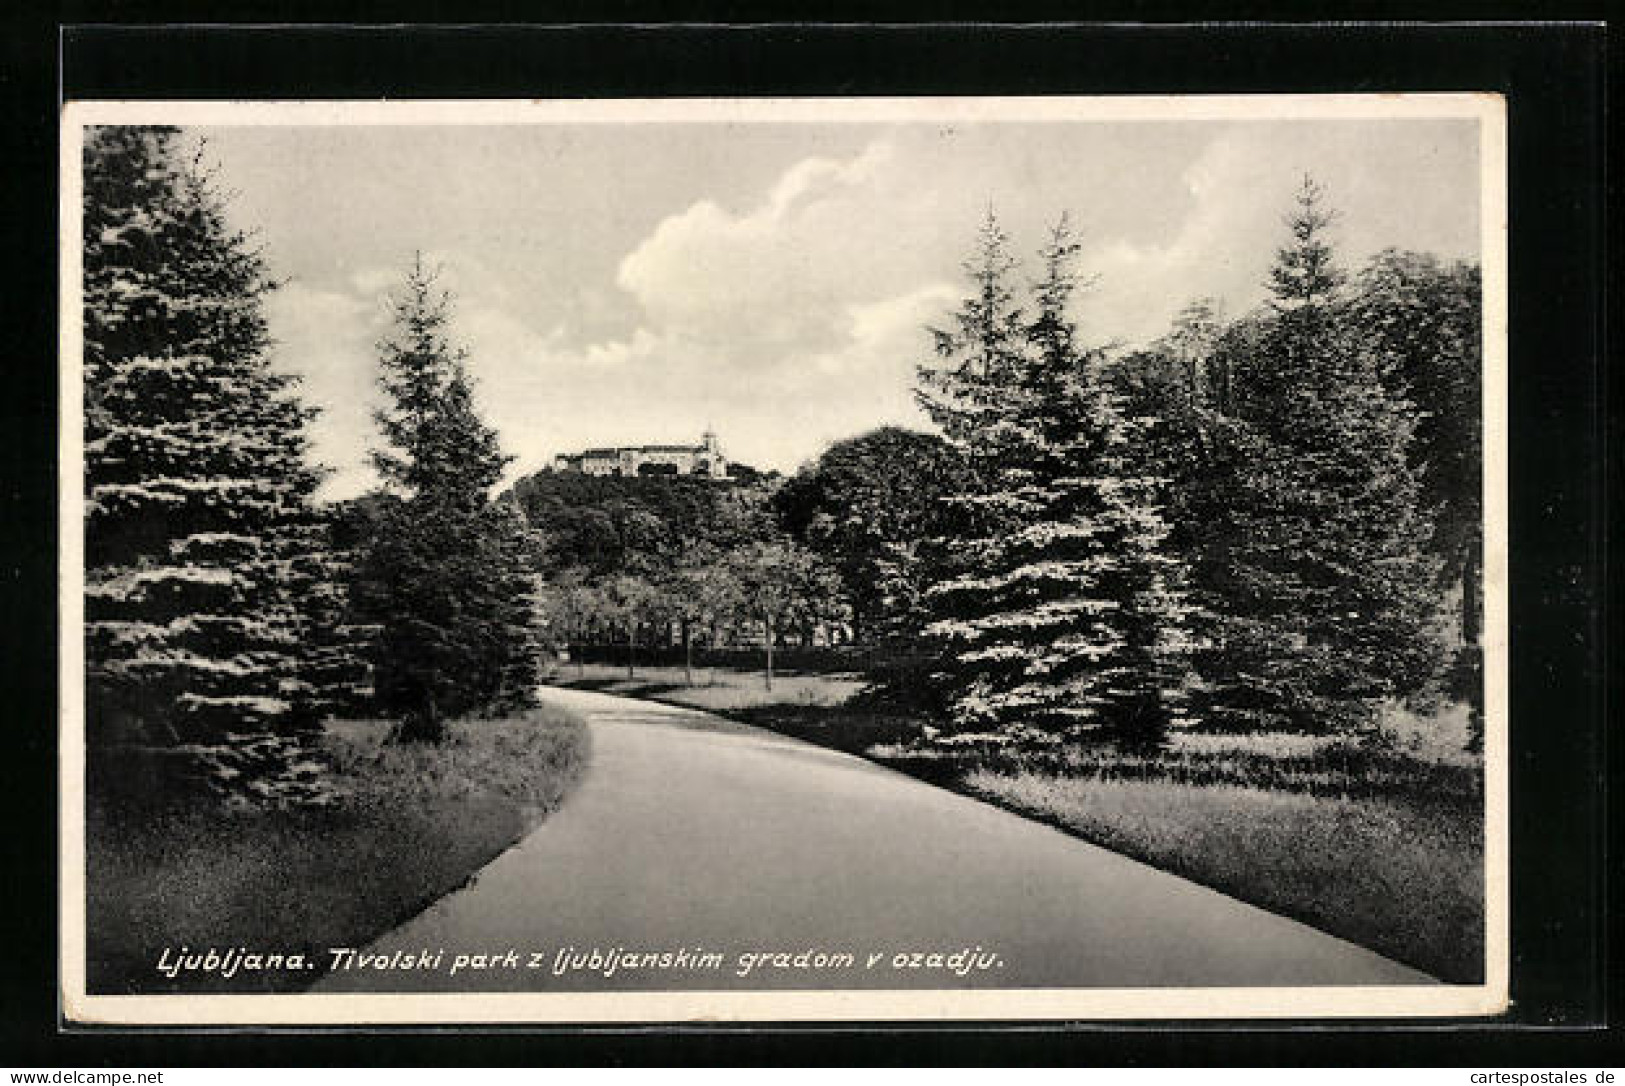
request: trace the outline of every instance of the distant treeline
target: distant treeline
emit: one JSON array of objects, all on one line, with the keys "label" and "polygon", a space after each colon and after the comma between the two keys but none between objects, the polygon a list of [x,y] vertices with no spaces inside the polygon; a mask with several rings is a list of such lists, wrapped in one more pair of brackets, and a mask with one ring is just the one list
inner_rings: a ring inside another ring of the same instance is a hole
[{"label": "distant treeline", "polygon": [[639,571],[676,563],[697,547],[727,549],[773,538],[776,527],[769,500],[781,479],[756,472],[732,482],[682,475],[637,477],[601,476],[544,470],[519,479],[502,497],[516,503],[530,523],[545,533],[541,571],[552,575],[574,566],[597,576]]}]

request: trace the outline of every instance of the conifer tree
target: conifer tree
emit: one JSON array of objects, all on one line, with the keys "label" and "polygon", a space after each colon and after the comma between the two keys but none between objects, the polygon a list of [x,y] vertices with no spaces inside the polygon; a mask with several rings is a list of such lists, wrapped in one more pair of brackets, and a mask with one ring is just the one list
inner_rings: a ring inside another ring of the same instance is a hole
[{"label": "conifer tree", "polygon": [[964,530],[941,543],[946,575],[927,593],[934,620],[926,629],[944,641],[948,654],[941,682],[949,690],[954,728],[964,737],[991,736],[1003,740],[1050,742],[1103,726],[1134,742],[1156,742],[1180,710],[1188,649],[1181,572],[1165,546],[1167,527],[1156,504],[1159,481],[1136,470],[1129,454],[1138,432],[1105,376],[1101,352],[1080,346],[1069,310],[1078,283],[1070,267],[1078,251],[1063,218],[1042,253],[1044,275],[1034,290],[1034,317],[1024,322],[1010,303],[1003,235],[990,220],[969,271],[978,291],[956,314],[957,330],[938,335],[939,365],[922,368],[923,402],[963,457],[976,481],[972,489],[946,499]]},{"label": "conifer tree", "polygon": [[1013,415],[1016,376],[1024,369],[1024,318],[1008,279],[1017,265],[1009,252],[1007,235],[991,210],[980,228],[973,251],[962,268],[973,289],[954,314],[951,327],[932,330],[936,359],[918,367],[917,401],[956,452],[965,468],[956,485],[943,495],[938,534],[922,542],[921,557],[931,583],[922,601],[926,634],[936,643],[941,669],[930,686],[951,716],[949,731],[958,737],[1004,739],[1005,714],[995,712],[988,702],[1008,676],[991,675],[984,661],[960,659],[979,635],[970,624],[980,614],[997,613],[996,599],[971,599],[966,583],[978,570],[991,569],[1000,558],[1004,539],[1021,526],[1021,510],[1012,495],[1000,494],[1000,437]]},{"label": "conifer tree", "polygon": [[495,590],[490,604],[500,624],[495,650],[499,659],[498,682],[493,708],[504,711],[521,710],[534,704],[541,673],[541,645],[539,630],[540,596],[546,582],[538,571],[543,561],[543,545],[540,533],[533,529],[516,501],[503,500],[495,502],[490,510],[491,532],[497,543]]},{"label": "conifer tree", "polygon": [[295,565],[323,545],[309,499],[319,477],[305,461],[305,426],[312,412],[294,399],[294,378],[271,367],[263,302],[275,285],[250,239],[228,225],[224,200],[174,127],[91,128],[84,145],[84,253],[87,734],[93,746],[167,748],[184,753],[185,771],[235,799],[300,799],[319,792],[319,767],[300,738],[317,725],[303,661],[303,635],[313,619],[297,607]]},{"label": "conifer tree", "polygon": [[1220,329],[1212,305],[1198,301],[1177,314],[1171,332],[1148,348],[1119,359],[1111,370],[1112,383],[1121,391],[1139,433],[1130,451],[1139,471],[1163,480],[1164,515],[1170,529],[1166,544],[1185,574],[1189,607],[1185,625],[1191,637],[1191,662],[1195,677],[1191,691],[1192,715],[1210,724],[1234,723],[1229,698],[1211,698],[1213,691],[1235,692],[1234,660],[1224,653],[1223,618],[1236,610],[1234,556],[1247,530],[1237,515],[1246,500],[1245,476],[1256,455],[1257,437],[1249,426],[1230,412],[1238,359],[1251,359],[1255,322],[1247,318]]},{"label": "conifer tree", "polygon": [[372,535],[366,499],[353,499],[319,509],[324,547],[304,554],[292,565],[296,589],[306,621],[301,638],[305,653],[304,677],[310,687],[311,706],[318,716],[352,717],[373,715],[371,664],[378,627],[364,621],[358,613],[350,592],[363,541]]},{"label": "conifer tree", "polygon": [[379,627],[374,666],[376,697],[381,708],[400,717],[396,738],[405,741],[439,742],[448,717],[531,698],[539,664],[533,628],[534,585],[531,576],[529,530],[512,504],[494,502],[489,495],[507,462],[493,430],[476,415],[464,352],[449,341],[450,296],[437,287],[437,275],[418,257],[395,304],[395,332],[379,344],[381,381],[389,402],[375,416],[385,442],[372,456],[391,498],[382,504],[376,531],[358,565],[355,591],[362,614]]},{"label": "conifer tree", "polygon": [[1417,474],[1407,459],[1415,426],[1414,408],[1383,385],[1373,358],[1338,312],[1342,281],[1327,234],[1332,221],[1317,185],[1306,177],[1288,221],[1291,237],[1271,270],[1272,310],[1255,353],[1236,376],[1236,412],[1243,426],[1247,455],[1238,490],[1226,598],[1220,602],[1216,673],[1223,676],[1212,713],[1237,724],[1326,730],[1367,725],[1377,700],[1414,693],[1439,666],[1438,645],[1430,630],[1435,563],[1425,551],[1429,527],[1419,511]]}]

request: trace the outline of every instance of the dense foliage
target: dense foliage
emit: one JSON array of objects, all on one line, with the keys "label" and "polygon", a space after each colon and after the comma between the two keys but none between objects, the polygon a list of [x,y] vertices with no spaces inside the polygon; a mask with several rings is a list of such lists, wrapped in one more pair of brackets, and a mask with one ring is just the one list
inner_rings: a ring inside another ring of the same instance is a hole
[{"label": "dense foliage", "polygon": [[918,399],[939,433],[884,427],[834,444],[790,479],[736,465],[727,479],[536,472],[492,498],[508,459],[477,409],[466,357],[450,340],[451,302],[420,259],[407,275],[379,354],[379,492],[320,509],[295,379],[273,367],[263,302],[276,285],[251,240],[231,227],[213,180],[174,128],[114,127],[87,132],[84,223],[87,721],[95,747],[181,751],[210,786],[245,798],[314,795],[323,768],[306,741],[326,715],[376,711],[400,720],[399,738],[435,741],[456,715],[530,699],[541,636],[560,649],[614,646],[633,670],[643,647],[719,647],[760,648],[768,684],[777,645],[863,646],[872,678],[940,712],[931,729],[941,741],[1053,746],[1101,733],[1125,745],[1156,745],[1179,722],[1242,730],[1356,731],[1371,726],[1381,703],[1443,694],[1469,700],[1481,725],[1481,306],[1478,268],[1387,250],[1350,276],[1340,267],[1321,191],[1306,178],[1268,277],[1268,304],[1230,320],[1210,298],[1190,302],[1160,340],[1125,353],[1089,344],[1076,321],[1078,247],[1061,219],[1028,285],[991,215],[965,268],[970,287],[918,372]]},{"label": "dense foliage", "polygon": [[719,482],[704,478],[676,475],[643,477],[599,476],[547,470],[520,479],[506,495],[545,536],[543,570],[552,573],[579,566],[597,576],[664,568],[699,547],[726,549],[765,538],[776,529],[768,500],[776,479],[757,475],[751,481]]},{"label": "dense foliage", "polygon": [[501,703],[524,704],[532,697],[538,663],[532,622],[534,542],[520,512],[490,496],[506,461],[493,430],[476,415],[464,354],[447,339],[451,301],[419,258],[407,276],[395,306],[395,332],[379,344],[381,383],[389,401],[376,415],[385,443],[374,453],[374,464],[388,486],[388,498],[377,505],[375,530],[356,566],[355,597],[359,611],[379,628],[373,665],[377,707],[400,718],[399,739],[437,742],[443,735],[447,718]]},{"label": "dense foliage", "polygon": [[[1307,179],[1287,224],[1291,234],[1271,271],[1272,302],[1266,309],[1223,327],[1210,304],[1193,304],[1163,341],[1122,361],[1115,377],[1136,411],[1155,422],[1147,450],[1168,474],[1174,545],[1187,559],[1201,616],[1199,713],[1209,725],[1335,731],[1369,726],[1381,700],[1419,695],[1438,676],[1442,653],[1437,634],[1438,532],[1428,521],[1424,482],[1435,456],[1417,438],[1422,413],[1410,399],[1392,343],[1395,320],[1373,321],[1376,304],[1368,286],[1353,304],[1328,238],[1332,220],[1316,186]],[[1457,403],[1451,425],[1476,432],[1477,406]],[[1477,338],[1459,319],[1451,325],[1465,338]]]},{"label": "dense foliage", "polygon": [[1426,548],[1437,560],[1442,587],[1454,594],[1458,604],[1454,626],[1458,641],[1446,683],[1446,693],[1467,700],[1473,711],[1475,743],[1482,739],[1483,688],[1481,652],[1483,536],[1481,407],[1482,395],[1482,305],[1478,267],[1464,263],[1445,265],[1428,255],[1388,250],[1378,254],[1352,282],[1345,317],[1363,337],[1386,388],[1415,406],[1416,424],[1409,459],[1418,476],[1422,509],[1430,521]]},{"label": "dense foliage", "polygon": [[294,378],[272,367],[263,304],[275,285],[257,249],[227,222],[223,199],[176,129],[153,127],[106,127],[87,130],[84,152],[85,595],[87,736],[94,746],[161,746],[183,754],[187,773],[238,799],[296,798],[309,790],[319,769],[299,739],[315,726],[322,694],[308,657],[322,609],[300,607],[323,582],[323,529],[308,500],[319,479],[305,460],[305,426],[312,413],[294,398]]},{"label": "dense foliage", "polygon": [[542,618],[554,645],[580,655],[585,646],[615,646],[630,675],[635,674],[640,645],[659,647],[680,643],[691,679],[695,646],[762,645],[765,681],[771,685],[773,646],[792,635],[804,643],[842,637],[852,618],[841,581],[825,559],[784,534],[774,496],[784,482],[777,476],[735,466],[727,481],[677,475],[599,476],[547,470],[520,479],[506,495],[543,539],[536,567],[549,583],[542,595]]},{"label": "dense foliage", "polygon": [[856,637],[874,639],[892,636],[913,625],[920,616],[928,573],[919,553],[921,542],[938,534],[943,511],[942,498],[964,483],[964,468],[956,451],[940,436],[893,427],[885,427],[836,443],[790,479],[774,495],[773,504],[781,525],[790,535],[830,561],[839,572],[852,611]]},{"label": "dense foliage", "polygon": [[1168,527],[1157,504],[1162,481],[1141,471],[1132,454],[1140,429],[1105,376],[1103,352],[1082,345],[1068,308],[1077,285],[1071,265],[1077,251],[1063,218],[1041,255],[1043,269],[1029,317],[1017,306],[1007,280],[1013,268],[1003,232],[990,217],[967,269],[975,290],[956,311],[954,327],[936,333],[938,360],[921,367],[921,401],[969,468],[965,485],[944,498],[948,531],[932,542],[938,576],[925,595],[930,617],[926,632],[942,641],[944,660],[938,683],[948,696],[951,731],[961,738],[1050,743],[1103,726],[1136,743],[1155,743],[1180,713],[1189,643],[1183,569],[1166,543]]}]

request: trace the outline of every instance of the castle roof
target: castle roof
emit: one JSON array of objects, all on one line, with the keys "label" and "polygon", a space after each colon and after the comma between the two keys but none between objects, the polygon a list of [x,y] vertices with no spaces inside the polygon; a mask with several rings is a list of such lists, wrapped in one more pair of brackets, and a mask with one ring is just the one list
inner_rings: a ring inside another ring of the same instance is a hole
[{"label": "castle roof", "polygon": [[599,448],[589,449],[573,454],[563,454],[562,458],[568,460],[616,458],[623,452],[646,453],[701,453],[707,451],[705,445],[643,445],[611,448]]},{"label": "castle roof", "polygon": [[558,454],[556,458],[558,462],[580,466],[589,461],[597,462],[616,461],[627,455],[640,456],[680,454],[695,457],[707,457],[715,452],[715,434],[708,429],[705,442],[697,444],[655,444],[632,446],[590,448],[579,452]]}]

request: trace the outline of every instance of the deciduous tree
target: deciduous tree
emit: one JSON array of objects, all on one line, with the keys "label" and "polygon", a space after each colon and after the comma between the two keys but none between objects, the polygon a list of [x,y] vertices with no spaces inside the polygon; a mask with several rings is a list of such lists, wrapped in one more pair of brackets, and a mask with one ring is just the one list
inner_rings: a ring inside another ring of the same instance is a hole
[{"label": "deciduous tree", "polygon": [[782,523],[791,536],[827,559],[842,576],[860,639],[895,634],[914,624],[925,588],[924,573],[917,553],[920,540],[936,535],[942,496],[955,489],[961,466],[952,448],[939,436],[893,427],[885,427],[835,444],[783,486],[773,500]]},{"label": "deciduous tree", "polygon": [[1472,705],[1475,743],[1482,740],[1482,629],[1482,310],[1479,268],[1465,263],[1446,264],[1426,254],[1387,250],[1374,256],[1353,282],[1345,314],[1364,348],[1374,354],[1379,376],[1392,395],[1407,399],[1418,411],[1410,460],[1419,477],[1421,502],[1430,523],[1428,549],[1438,558],[1442,589],[1455,593],[1459,603],[1455,627],[1460,636],[1452,690]]},{"label": "deciduous tree", "polygon": [[694,634],[696,629],[707,626],[714,627],[739,609],[738,589],[720,552],[710,548],[701,548],[687,555],[682,562],[665,573],[660,582],[661,591],[666,601],[664,611],[679,623],[683,643],[685,683],[693,686]]},{"label": "deciduous tree", "polygon": [[767,689],[772,690],[775,643],[784,625],[800,612],[824,616],[835,612],[841,591],[839,579],[815,555],[796,544],[786,541],[755,543],[731,552],[727,557],[725,566],[730,583],[729,592],[739,617],[758,624],[764,636],[764,681]]}]

